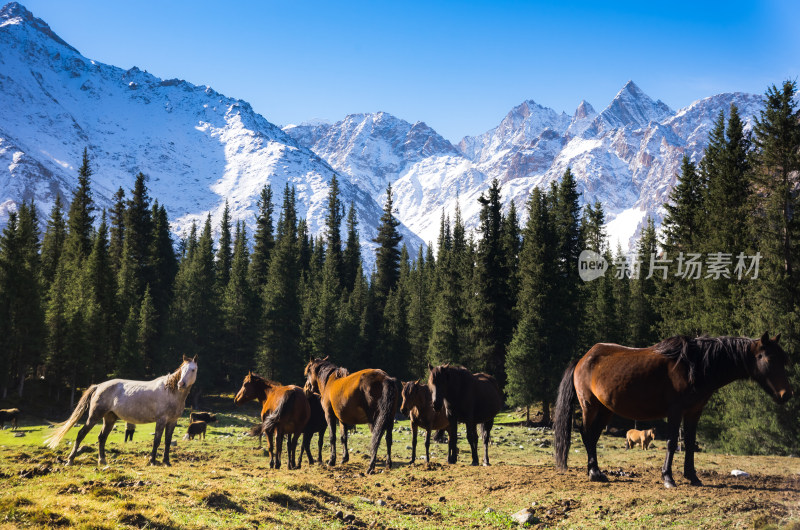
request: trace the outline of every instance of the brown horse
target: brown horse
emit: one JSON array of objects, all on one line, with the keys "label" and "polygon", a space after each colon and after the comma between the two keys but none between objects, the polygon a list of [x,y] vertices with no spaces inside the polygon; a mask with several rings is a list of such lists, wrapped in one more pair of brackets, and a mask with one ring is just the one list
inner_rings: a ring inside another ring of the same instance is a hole
[{"label": "brown horse", "polygon": [[399,403],[400,385],[396,379],[379,369],[367,369],[351,374],[345,369],[334,365],[326,359],[312,359],[306,367],[304,372],[307,378],[306,389],[319,392],[330,434],[331,455],[328,465],[336,465],[336,421],[339,421],[342,429],[343,463],[349,461],[349,452],[347,444],[347,425],[368,424],[372,433],[371,448],[371,457],[367,471],[368,475],[374,471],[377,451],[382,435],[386,433],[387,466],[390,470],[392,466],[391,454],[392,430]]},{"label": "brown horse", "polygon": [[412,433],[412,454],[410,463],[414,464],[416,457],[417,435],[418,427],[422,427],[426,432],[425,444],[426,462],[430,462],[429,448],[432,430],[440,431],[449,427],[445,410],[434,411],[432,394],[428,386],[412,381],[403,383],[402,395],[401,412],[410,418]]},{"label": "brown horse", "polygon": [[759,340],[737,337],[702,338],[673,337],[647,348],[631,348],[605,343],[596,344],[580,359],[569,365],[559,386],[554,426],[556,464],[561,469],[566,469],[570,443],[574,402],[577,397],[584,417],[581,433],[588,457],[588,472],[590,480],[604,482],[608,480],[598,467],[596,445],[601,432],[613,414],[635,420],[652,420],[667,417],[667,454],[661,471],[665,487],[675,487],[671,467],[678,440],[679,426],[683,419],[686,449],[683,475],[695,486],[703,485],[695,473],[694,458],[697,424],[704,406],[716,390],[736,380],[752,378],[779,403],[785,403],[793,394],[784,368],[789,358],[778,343],[780,335],[771,340],[766,332]]},{"label": "brown horse", "polygon": [[457,425],[459,421],[466,424],[467,437],[472,453],[472,465],[478,465],[477,438],[476,425],[481,424],[484,452],[483,465],[489,466],[488,449],[491,428],[495,417],[502,407],[502,396],[495,378],[485,373],[472,373],[462,366],[451,366],[447,364],[435,367],[429,364],[429,376],[428,385],[432,394],[434,411],[439,411],[444,407],[449,425],[448,430],[449,444],[448,463],[455,464],[458,456],[457,441]]},{"label": "brown horse", "polygon": [[327,430],[327,423],[324,411],[321,405],[321,397],[317,394],[311,392],[306,389],[305,394],[310,406],[310,417],[304,429],[303,434],[297,468],[301,467],[304,451],[308,457],[309,464],[315,463],[310,450],[310,444],[314,434],[318,434],[318,463],[322,464],[322,451],[325,431]]},{"label": "brown horse", "polygon": [[[310,408],[302,388],[294,385],[283,386],[276,382],[267,380],[256,374],[249,372],[234,400],[236,406],[252,400],[258,400],[262,406],[261,416],[263,428],[262,432],[267,435],[269,444],[270,464],[271,468],[279,469],[281,464],[280,460],[284,434],[287,434],[288,464],[289,469],[294,469],[296,465],[296,452],[297,442],[310,416]],[[273,434],[277,434],[275,442],[273,444]]]}]

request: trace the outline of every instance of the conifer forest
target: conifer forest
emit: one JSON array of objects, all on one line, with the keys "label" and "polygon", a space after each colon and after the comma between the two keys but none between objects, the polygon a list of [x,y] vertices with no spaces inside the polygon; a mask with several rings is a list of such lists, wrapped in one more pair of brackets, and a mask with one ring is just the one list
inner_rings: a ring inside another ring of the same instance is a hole
[{"label": "conifer forest", "polygon": [[[632,253],[608,245],[602,203],[583,206],[571,170],[546,189],[534,189],[526,203],[502,207],[503,184],[496,180],[481,199],[478,231],[467,231],[460,214],[442,217],[438,240],[410,256],[397,229],[391,186],[387,189],[372,271],[363,269],[355,208],[342,202],[335,177],[329,190],[325,232],[315,238],[297,212],[293,188],[261,190],[256,229],[252,234],[226,212],[219,227],[208,219],[176,241],[164,205],[148,191],[146,175],[138,174],[133,189],[118,189],[112,209],[101,211],[93,201],[91,152],[84,151],[78,187],[46,213],[27,201],[11,214],[0,240],[0,397],[26,395],[34,379],[65,412],[88,385],[114,377],[149,379],[172,371],[183,355],[197,355],[202,367],[189,399],[198,405],[207,393],[234,393],[249,369],[286,384],[301,384],[307,359],[326,356],[348,369],[381,368],[401,380],[427,379],[428,364],[454,363],[494,375],[504,390],[506,406],[537,408],[546,424],[564,368],[598,341],[645,347],[673,335],[781,336],[781,344],[792,360],[789,370],[793,388],[800,388],[800,116],[796,83],[790,80],[765,91],[763,108],[750,129],[733,106],[718,116],[702,160],[684,159],[659,230],[650,219]],[[800,399],[779,408],[753,382],[728,385],[711,399],[700,426],[700,439],[722,451],[737,453],[798,454],[800,450]],[[585,249],[604,257],[608,271],[592,281],[582,280],[577,262]]]}]

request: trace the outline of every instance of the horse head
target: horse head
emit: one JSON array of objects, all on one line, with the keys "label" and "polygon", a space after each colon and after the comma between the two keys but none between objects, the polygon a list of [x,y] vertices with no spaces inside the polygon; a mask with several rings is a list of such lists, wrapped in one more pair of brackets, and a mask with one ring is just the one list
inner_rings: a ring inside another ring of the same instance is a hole
[{"label": "horse head", "polygon": [[242,386],[234,398],[234,404],[239,405],[257,399],[264,399],[266,387],[269,386],[269,382],[268,382],[256,374],[255,375],[250,370],[245,377]]},{"label": "horse head", "polygon": [[792,397],[793,391],[786,372],[786,365],[789,359],[786,353],[779,344],[780,334],[771,339],[766,331],[760,339],[754,342],[751,348],[754,357],[750,376],[779,403],[785,403]]},{"label": "horse head", "polygon": [[183,358],[183,363],[181,366],[180,378],[177,385],[180,390],[186,389],[192,386],[196,380],[198,367],[197,364],[197,354],[192,359],[184,355]]},{"label": "horse head", "polygon": [[409,416],[411,408],[415,405],[412,401],[412,397],[415,392],[415,388],[416,384],[414,381],[409,381],[403,383],[401,395],[401,405],[400,410],[405,416]]},{"label": "horse head", "polygon": [[447,386],[448,380],[447,365],[433,367],[430,363],[428,364],[429,372],[428,386],[432,394],[433,408],[435,412],[439,412],[442,408],[444,398],[447,393]]},{"label": "horse head", "polygon": [[320,393],[319,377],[318,376],[320,367],[325,363],[327,363],[329,356],[322,358],[311,358],[306,366],[304,370],[304,375],[307,379],[304,387],[304,391],[309,392],[315,392]]}]

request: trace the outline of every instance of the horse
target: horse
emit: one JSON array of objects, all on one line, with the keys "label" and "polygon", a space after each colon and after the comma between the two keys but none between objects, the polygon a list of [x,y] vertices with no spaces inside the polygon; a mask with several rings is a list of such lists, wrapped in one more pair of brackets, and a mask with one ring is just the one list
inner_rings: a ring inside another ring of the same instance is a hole
[{"label": "horse", "polygon": [[402,394],[402,400],[400,411],[405,415],[409,417],[412,430],[412,453],[410,463],[414,464],[416,457],[417,436],[418,426],[426,430],[425,446],[426,462],[430,462],[429,448],[432,430],[441,431],[449,426],[445,410],[434,411],[432,394],[428,386],[412,381],[403,383]]},{"label": "horse", "polygon": [[133,437],[135,433],[135,424],[130,423],[126,423],[126,429],[124,435],[124,443],[128,442],[129,441],[133,442]]},{"label": "horse", "polygon": [[188,427],[187,432],[183,439],[186,440],[193,440],[195,436],[201,437],[205,441],[207,425],[207,422],[203,421],[192,421]]},{"label": "horse", "polygon": [[324,439],[324,435],[327,428],[327,423],[324,411],[322,408],[320,396],[306,389],[305,394],[308,400],[310,408],[310,416],[303,433],[300,453],[297,468],[301,467],[304,452],[306,453],[310,464],[315,463],[310,450],[310,444],[314,434],[318,434],[318,462],[322,463],[322,451]]},{"label": "horse", "polygon": [[588,474],[591,481],[608,482],[607,478],[598,468],[596,446],[601,432],[613,414],[635,420],[653,420],[667,417],[667,454],[661,471],[665,488],[676,487],[672,474],[672,462],[677,445],[680,425],[683,420],[685,444],[684,476],[694,487],[703,485],[696,475],[694,460],[697,424],[704,407],[715,391],[736,380],[752,378],[779,403],[785,403],[793,394],[784,368],[789,358],[779,344],[780,335],[771,339],[765,332],[759,340],[742,337],[698,337],[674,336],[648,348],[630,348],[614,344],[600,343],[595,345],[581,358],[571,363],[566,370],[559,387],[554,420],[555,456],[557,468],[566,470],[571,437],[573,408],[576,398],[581,405],[583,421],[581,433],[588,457]]},{"label": "horse", "polygon": [[647,450],[650,444],[656,437],[656,433],[654,428],[646,430],[631,429],[626,432],[626,449],[630,449],[638,444],[642,450]]},{"label": "horse", "polygon": [[350,374],[347,369],[336,366],[325,358],[321,359],[311,359],[305,368],[306,389],[320,393],[322,406],[330,432],[329,436],[331,455],[327,465],[332,466],[336,465],[336,424],[337,418],[341,426],[343,451],[342,463],[349,462],[348,435],[347,425],[368,424],[372,433],[372,438],[370,448],[371,456],[366,474],[374,473],[377,452],[384,431],[386,435],[387,459],[387,468],[391,470],[392,464],[391,454],[392,430],[399,403],[400,386],[399,381],[380,369],[366,369]]},{"label": "horse", "polygon": [[[288,464],[288,469],[295,469],[297,441],[310,417],[310,406],[302,388],[294,385],[283,386],[279,383],[268,380],[250,371],[244,379],[242,386],[233,401],[237,406],[249,401],[258,400],[261,404],[262,432],[266,434],[269,442],[270,468],[280,469],[281,463],[280,458],[282,453],[283,435],[287,434]],[[277,434],[277,440],[273,444],[273,434]]]},{"label": "horse", "polygon": [[10,421],[12,426],[10,430],[16,430],[18,418],[20,411],[18,408],[14,408],[10,409],[4,409],[0,410],[0,429],[5,429],[5,422]]},{"label": "horse", "polygon": [[99,447],[98,464],[106,465],[105,442],[118,418],[132,424],[157,423],[149,465],[156,465],[156,454],[163,433],[165,437],[163,464],[170,466],[169,454],[172,435],[178,419],[184,411],[186,398],[196,379],[198,367],[197,356],[189,358],[184,355],[182,363],[175,372],[150,381],[142,381],[115,379],[91,386],[84,392],[71,416],[64,422],[58,425],[52,436],[43,442],[54,450],[72,426],[88,411],[87,421],[78,433],[75,443],[67,458],[66,464],[71,465],[86,434],[102,419],[103,427],[98,437]]},{"label": "horse", "polygon": [[490,433],[495,417],[502,407],[502,395],[498,384],[494,377],[484,373],[472,373],[464,367],[446,364],[435,367],[428,363],[429,373],[428,386],[432,394],[434,411],[440,411],[444,405],[448,423],[448,463],[455,464],[458,456],[457,441],[457,425],[460,421],[466,424],[467,437],[472,453],[472,466],[478,465],[477,438],[476,424],[481,424],[482,437],[484,448],[483,466],[489,466],[488,448]]}]

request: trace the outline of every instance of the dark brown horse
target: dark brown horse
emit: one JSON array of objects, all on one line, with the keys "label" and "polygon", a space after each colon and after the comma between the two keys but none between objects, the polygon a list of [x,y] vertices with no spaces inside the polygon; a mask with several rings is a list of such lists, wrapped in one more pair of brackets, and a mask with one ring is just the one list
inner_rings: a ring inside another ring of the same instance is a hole
[{"label": "dark brown horse", "polygon": [[488,449],[491,428],[495,417],[502,407],[502,396],[495,378],[485,373],[472,373],[462,366],[451,366],[447,364],[435,367],[429,365],[429,376],[428,385],[432,394],[434,411],[439,411],[444,407],[449,425],[448,430],[449,443],[448,462],[452,464],[457,463],[457,424],[462,421],[466,426],[467,437],[472,453],[472,465],[478,465],[477,436],[476,425],[481,424],[484,452],[483,465],[489,466]]},{"label": "dark brown horse", "polygon": [[371,457],[367,471],[368,475],[374,471],[377,451],[382,435],[386,433],[387,466],[390,470],[392,466],[391,454],[392,430],[399,403],[400,383],[381,369],[367,369],[351,374],[345,369],[334,365],[326,359],[312,359],[305,368],[306,388],[319,393],[330,433],[331,456],[328,465],[336,465],[336,420],[340,422],[342,433],[343,454],[342,463],[349,461],[349,452],[347,444],[347,425],[368,424],[372,433],[371,448]]},{"label": "dark brown horse", "polygon": [[310,450],[310,444],[314,434],[318,434],[318,462],[322,464],[322,451],[324,440],[324,435],[327,428],[327,423],[324,411],[321,405],[321,399],[319,395],[307,390],[305,393],[308,400],[310,408],[310,417],[304,429],[303,434],[297,468],[301,467],[304,452],[306,452],[310,465],[315,463]]},{"label": "dark brown horse", "polygon": [[444,410],[434,411],[432,394],[428,386],[412,381],[403,383],[402,395],[401,412],[410,418],[412,433],[412,454],[410,463],[414,464],[416,457],[417,435],[419,426],[426,430],[425,446],[426,462],[430,462],[429,450],[431,435],[431,430],[445,430],[448,426],[447,416]]},{"label": "dark brown horse", "polygon": [[704,406],[716,390],[736,380],[752,378],[779,403],[785,403],[793,394],[784,368],[789,358],[778,343],[780,335],[771,340],[766,332],[759,340],[737,337],[702,338],[673,337],[647,348],[631,348],[605,343],[596,344],[580,359],[569,365],[560,384],[556,406],[554,427],[556,464],[561,469],[566,469],[571,437],[573,407],[576,397],[581,406],[583,417],[581,433],[588,457],[589,480],[605,482],[607,478],[598,468],[596,447],[599,436],[613,414],[635,420],[652,420],[667,417],[667,454],[661,471],[665,487],[675,487],[671,469],[681,420],[684,424],[685,452],[684,477],[696,486],[702,485],[696,474],[694,456],[697,424]]},{"label": "dark brown horse", "polygon": [[[270,466],[279,469],[281,464],[280,460],[284,433],[287,437],[288,461],[288,468],[293,470],[296,466],[296,449],[298,439],[308,421],[310,414],[310,408],[302,388],[294,385],[283,386],[278,383],[267,380],[256,374],[249,372],[234,400],[237,405],[256,399],[262,404],[261,416],[264,434],[266,434],[269,442]],[[277,439],[273,442],[273,433]]]}]

